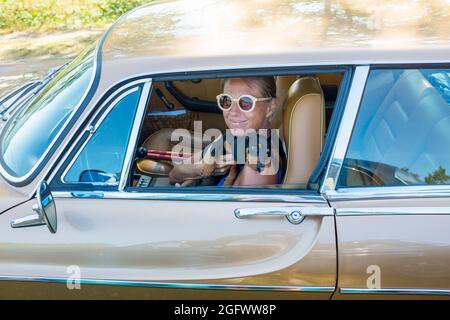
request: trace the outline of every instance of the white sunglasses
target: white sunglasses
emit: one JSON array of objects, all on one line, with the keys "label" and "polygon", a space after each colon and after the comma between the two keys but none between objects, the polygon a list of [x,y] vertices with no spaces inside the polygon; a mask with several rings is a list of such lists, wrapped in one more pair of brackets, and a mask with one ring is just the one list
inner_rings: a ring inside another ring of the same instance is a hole
[{"label": "white sunglasses", "polygon": [[261,101],[267,101],[272,99],[272,97],[258,98],[254,97],[250,95],[241,95],[239,98],[235,99],[229,94],[222,93],[216,97],[218,106],[221,110],[226,111],[230,110],[232,105],[232,101],[236,101],[241,111],[246,112],[250,112],[256,107],[256,102]]}]

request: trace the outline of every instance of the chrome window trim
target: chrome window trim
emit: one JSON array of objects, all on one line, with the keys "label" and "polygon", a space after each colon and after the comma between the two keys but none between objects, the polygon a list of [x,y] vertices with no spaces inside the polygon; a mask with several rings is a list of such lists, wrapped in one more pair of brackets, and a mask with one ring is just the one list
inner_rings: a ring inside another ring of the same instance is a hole
[{"label": "chrome window trim", "polygon": [[[195,68],[187,70],[183,69],[177,70],[170,70],[165,73],[150,74],[152,72],[147,72],[133,75],[115,82],[110,85],[104,92],[107,92],[111,90],[122,83],[127,82],[129,86],[138,83],[143,83],[147,81],[153,81],[153,77],[159,77],[162,75],[171,75],[179,73],[212,72],[230,70],[244,71],[253,68],[266,68],[270,69],[275,68],[296,68],[294,67],[313,69],[316,67],[336,67],[337,64],[324,65],[320,64],[297,64],[258,65],[253,67],[245,66],[235,66],[199,68]],[[62,164],[67,157],[67,155],[55,165],[56,160],[50,163],[47,169],[43,175],[44,177],[48,177],[49,184],[53,180],[55,175],[59,170]],[[67,154],[71,153],[74,147],[79,141],[81,137],[78,137],[74,144],[70,148]],[[90,112],[83,117],[81,114],[80,123],[82,123],[90,116]],[[29,196],[31,198],[35,195],[37,188],[37,184],[32,190]],[[102,99],[103,95],[92,104],[96,105]],[[108,29],[102,39],[103,42],[109,31]],[[339,64],[337,67],[342,67],[347,66],[344,64]],[[63,150],[67,144],[62,147]],[[53,165],[55,169],[52,171]],[[120,87],[125,89],[125,86]]]},{"label": "chrome window trim", "polygon": [[300,203],[321,204],[328,205],[325,199],[320,195],[306,195],[266,194],[241,194],[231,193],[227,194],[218,190],[216,193],[210,192],[207,193],[195,192],[190,193],[186,192],[159,192],[147,193],[120,191],[77,191],[56,191],[52,192],[54,198],[73,198],[96,199],[111,199],[134,200],[188,201],[229,201],[252,202],[273,202],[296,203]]},{"label": "chrome window trim", "polygon": [[374,199],[396,199],[419,198],[441,198],[450,197],[450,186],[446,185],[436,185],[432,186],[402,186],[380,187],[366,187],[344,188],[326,192],[326,198],[331,201],[367,200]]},{"label": "chrome window trim", "polygon": [[366,83],[370,68],[368,65],[362,65],[355,68],[352,81],[344,111],[330,158],[325,175],[325,178],[321,187],[320,188],[320,193],[324,194],[330,191],[335,190],[337,181],[341,170],[353,129]]},{"label": "chrome window trim", "polygon": [[[107,116],[109,113],[118,102],[127,95],[128,95],[135,92],[135,91],[139,90],[138,85],[136,86],[131,88],[124,92],[118,96],[113,94],[112,96],[118,98],[114,98],[114,101],[110,104],[106,110],[103,110],[106,104],[107,103],[103,103],[102,105],[93,116],[94,117],[91,118],[96,119],[98,115],[102,112],[103,112],[101,116],[94,122],[92,122],[87,126],[86,130],[90,131],[91,130],[90,126],[93,126],[94,133],[95,132]],[[111,101],[110,97],[108,97],[107,101]],[[120,93],[120,90],[115,91]]]},{"label": "chrome window trim", "polygon": [[148,111],[147,116],[168,116],[176,116],[188,114],[186,109],[175,109],[177,110],[167,111],[159,111],[149,112]]},{"label": "chrome window trim", "polygon": [[[106,117],[117,104],[121,100],[125,97],[140,89],[136,86],[124,92],[115,98],[101,116],[95,123],[89,123],[85,130],[89,130],[90,126],[94,125],[95,131],[91,134],[87,138],[83,143],[83,144],[79,149],[60,177],[60,181],[63,183],[69,183],[65,179],[68,172],[72,167],[74,163],[78,158],[80,154],[84,149],[87,144],[91,139],[98,128],[103,122]],[[94,118],[98,113],[102,111],[104,107],[111,99],[107,99],[96,114],[95,113]],[[76,182],[81,184],[85,184],[87,182]],[[117,185],[115,184],[109,184],[105,183],[104,185]]]},{"label": "chrome window trim", "polygon": [[428,289],[406,288],[388,288],[378,289],[356,288],[340,288],[340,293],[345,294],[384,294],[407,295],[450,295],[450,289]]},{"label": "chrome window trim", "polygon": [[[149,78],[145,78],[137,80],[126,83],[114,90],[114,92],[110,94],[96,111],[91,116],[92,110],[88,111],[88,113],[81,119],[80,117],[80,123],[81,125],[86,119],[90,118],[93,119],[103,110],[105,105],[113,99],[116,95],[116,93],[126,89],[152,80]],[[79,135],[74,142],[70,147],[67,152],[64,156],[57,164],[53,169],[56,160],[49,166],[44,175],[44,177],[48,176],[48,180],[49,186],[54,178],[67,158],[72,152],[81,139],[84,131],[79,133]],[[104,95],[110,90],[117,86],[118,82],[108,87],[100,97],[93,105],[97,105]],[[29,196],[31,198],[35,195],[38,185],[36,185]],[[78,131],[81,126],[79,125],[74,132]]]},{"label": "chrome window trim", "polygon": [[[89,93],[95,80],[97,74],[98,64],[98,54],[101,49],[102,41],[98,41],[92,55],[93,60],[91,77],[84,93],[82,97],[73,110],[57,134],[52,141],[47,147],[42,155],[36,162],[30,170],[25,175],[18,177],[11,175],[0,165],[0,174],[9,182],[16,183],[20,183],[26,181],[31,176],[35,173],[36,169],[40,166],[43,160],[47,155],[61,135],[66,129],[68,125],[78,110],[85,100]],[[6,126],[2,128],[2,132],[6,127]]]},{"label": "chrome window trim", "polygon": [[[189,200],[215,200],[222,201],[222,198],[231,201],[242,201],[238,198],[252,199],[250,200],[241,200],[244,201],[271,201],[292,202],[297,203],[306,201],[304,197],[300,195],[295,195],[283,194],[281,189],[281,193],[274,195],[261,195],[249,194],[236,197],[236,194],[217,195],[213,194],[208,198],[209,194],[198,194],[198,198],[191,193],[186,193],[185,196],[180,196],[176,194],[171,197],[171,195],[165,192],[158,192],[158,191],[150,193],[145,197],[149,199],[162,200],[170,199],[177,200],[186,200],[190,194],[191,196]],[[183,72],[210,72],[228,70],[232,69],[233,70],[243,71],[249,69],[249,66],[241,67],[232,67],[228,66],[223,68],[203,68],[186,71]],[[295,64],[290,65],[282,64],[278,65],[258,65],[257,68],[270,68],[268,69],[279,67],[287,68],[294,67],[304,67],[313,68],[321,65],[314,64],[316,65],[307,64],[303,65]],[[110,90],[118,84],[139,77],[149,77],[149,73],[136,74],[124,80],[123,79],[111,85],[106,91]],[[57,164],[56,170],[51,171],[51,165],[44,176],[46,176],[50,173],[49,181],[53,180],[56,173],[64,161],[64,159]],[[122,183],[120,190],[121,191],[125,190],[126,179],[121,179]],[[134,81],[139,82],[144,82],[145,79],[155,80],[152,78],[143,78]],[[317,203],[326,203],[324,198],[320,198],[321,201],[314,201]],[[160,73],[152,75],[157,78],[162,75]],[[31,198],[36,191],[35,187],[30,196]],[[172,70],[167,74],[172,74],[177,73]],[[131,167],[131,163],[126,169],[130,171]],[[132,157],[132,154],[126,154],[128,158]],[[72,146],[69,152],[70,153],[74,146]],[[65,193],[70,194],[72,190]],[[59,192],[59,194],[63,194],[66,192]],[[365,68],[369,66],[361,66]],[[118,198],[125,198],[121,196]],[[262,199],[260,200],[253,200],[255,199]],[[356,67],[357,69],[362,67]],[[131,140],[134,137],[130,137]],[[126,194],[130,194],[128,191]],[[115,198],[112,195],[111,198]]]},{"label": "chrome window trim", "polygon": [[[1,120],[2,120],[6,122],[10,119],[12,118],[16,111],[20,110],[24,106],[29,104],[32,103],[33,99],[31,99],[33,95],[35,95],[34,89],[24,95],[14,102],[14,105],[8,108],[8,109],[1,113]],[[2,129],[6,127],[6,123],[2,128]]]},{"label": "chrome window trim", "polygon": [[[339,176],[350,141],[353,128],[356,120],[364,90],[370,70],[370,66],[360,66],[355,68],[355,73],[343,117],[329,164],[321,190],[327,200],[332,201],[342,201],[380,199],[396,199],[419,198],[441,198],[450,197],[450,185],[416,185],[368,187],[356,187],[336,188],[336,183]],[[364,67],[361,71],[366,73],[364,83],[359,83],[359,87],[355,89],[355,95],[352,94],[355,81],[360,82],[356,79],[357,70]],[[392,63],[392,67],[399,64]],[[351,112],[347,109],[352,108]]]},{"label": "chrome window trim", "polygon": [[[18,95],[22,91],[28,87],[29,87],[39,82],[39,80],[32,80],[24,84],[18,86],[18,87],[6,92],[4,95],[0,96],[0,107],[3,107],[4,102],[11,99]],[[0,109],[0,113],[2,113],[4,110],[5,109]]]},{"label": "chrome window trim", "polygon": [[356,208],[339,208],[335,209],[336,216],[359,216],[382,215],[382,216],[389,215],[450,215],[450,207],[360,207]]},{"label": "chrome window trim", "polygon": [[[335,287],[331,286],[294,286],[272,285],[230,284],[193,283],[179,282],[169,282],[147,281],[125,280],[91,279],[83,279],[79,279],[80,284],[103,285],[141,287],[163,288],[174,289],[202,289],[225,290],[247,290],[252,291],[303,292],[318,292],[331,293],[335,291]],[[16,276],[0,276],[0,281],[24,281],[35,282],[58,283],[65,284],[70,280],[69,278],[53,277],[38,277]]]},{"label": "chrome window trim", "polygon": [[120,178],[118,190],[123,191],[125,187],[131,168],[133,160],[135,156],[136,151],[136,146],[141,128],[140,125],[143,119],[147,106],[147,102],[149,101],[151,88],[152,88],[152,81],[150,80],[144,84],[139,101],[138,107],[135,116],[130,137],[127,148]]},{"label": "chrome window trim", "polygon": [[[29,96],[35,93],[35,88],[42,82],[38,80],[34,80],[27,83],[14,91],[14,92],[7,95],[3,99],[0,99],[0,116],[3,117],[8,113],[12,113],[11,111],[17,108],[17,104],[23,102],[24,98]],[[6,102],[10,102],[6,106],[5,105]]]}]

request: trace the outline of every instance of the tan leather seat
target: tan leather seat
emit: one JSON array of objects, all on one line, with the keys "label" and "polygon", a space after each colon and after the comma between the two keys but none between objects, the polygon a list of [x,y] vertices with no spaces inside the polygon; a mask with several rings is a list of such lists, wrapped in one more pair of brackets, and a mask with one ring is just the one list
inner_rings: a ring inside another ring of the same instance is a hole
[{"label": "tan leather seat", "polygon": [[[439,92],[419,70],[407,69],[400,74],[395,82],[387,81],[383,93],[383,99],[380,103],[377,93],[381,90],[379,84],[367,94],[363,103],[364,111],[358,117],[359,123],[365,124],[363,130],[359,130],[358,134],[360,138],[353,138],[347,157],[351,159],[367,159],[378,165],[373,169],[373,175],[381,178],[382,184],[388,184],[393,174],[386,165],[396,168],[398,174],[405,172],[412,178],[421,181],[425,181],[425,177],[432,174],[441,167],[446,169],[450,168],[449,153],[450,147],[450,107]],[[356,170],[347,177],[346,184],[355,186],[375,184],[371,181],[367,181],[363,174],[358,175]],[[379,81],[386,79],[396,79],[385,71]],[[365,108],[375,106],[376,110]]]},{"label": "tan leather seat", "polygon": [[283,120],[283,116],[282,107],[286,99],[288,91],[290,87],[299,77],[295,75],[288,75],[286,76],[276,76],[276,97],[278,98],[279,106],[275,110],[274,114],[271,120],[271,128],[281,128]]},{"label": "tan leather seat", "polygon": [[[157,131],[152,134],[143,142],[142,147],[148,150],[152,149],[162,151],[172,151],[175,145],[186,148],[185,152],[200,152],[211,140],[211,136],[206,134],[204,136],[198,137],[192,132],[186,130],[186,135],[181,136],[182,132],[180,130],[176,135],[176,141],[172,141],[172,135],[176,129],[170,128],[164,128]],[[169,161],[148,159],[144,158],[145,159],[137,159],[136,164],[137,172],[153,177],[166,177],[173,168],[173,164]],[[197,147],[201,149],[193,149]]]},{"label": "tan leather seat", "polygon": [[[168,176],[169,173],[173,166],[169,161],[158,161],[150,159],[140,159],[136,161],[136,166],[139,172],[153,177],[158,176]],[[170,151],[173,146],[170,137],[174,129],[162,129],[150,135],[144,142],[142,146],[148,149],[155,149],[165,151]]]},{"label": "tan leather seat", "polygon": [[283,134],[285,143],[287,158],[287,163],[283,183],[286,184],[306,184],[320,157],[325,133],[325,106],[323,93],[319,81],[316,77],[307,76],[299,79],[294,82],[289,89],[283,108]]}]

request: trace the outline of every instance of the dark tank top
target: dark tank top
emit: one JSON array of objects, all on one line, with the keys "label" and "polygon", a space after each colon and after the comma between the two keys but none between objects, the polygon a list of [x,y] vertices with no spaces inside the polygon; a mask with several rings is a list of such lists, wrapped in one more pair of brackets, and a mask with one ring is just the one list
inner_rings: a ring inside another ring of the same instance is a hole
[{"label": "dark tank top", "polygon": [[[281,140],[279,138],[279,150],[280,152],[279,157],[280,161],[277,174],[278,180],[278,184],[282,184],[284,175],[285,168],[287,160],[286,155],[284,151],[283,145]],[[237,171],[236,178],[238,177],[243,168],[244,168],[245,164],[237,164],[236,167]],[[228,174],[222,177],[217,185],[218,186],[223,186],[224,183],[226,178],[227,178]]]}]

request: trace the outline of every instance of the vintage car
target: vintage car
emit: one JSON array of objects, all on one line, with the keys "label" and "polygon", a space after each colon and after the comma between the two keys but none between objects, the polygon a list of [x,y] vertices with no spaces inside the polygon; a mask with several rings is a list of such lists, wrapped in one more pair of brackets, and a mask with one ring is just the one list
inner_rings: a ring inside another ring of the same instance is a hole
[{"label": "vintage car", "polygon": [[[152,299],[183,298],[301,299],[446,298],[450,297],[450,45],[448,8],[415,8],[406,20],[386,14],[403,8],[377,5],[373,16],[351,6],[320,1],[254,1],[163,1],[140,7],[119,18],[100,40],[67,65],[55,70],[45,79],[17,89],[3,99],[0,147],[0,298],[148,298]],[[202,134],[213,128],[223,131],[227,128],[216,102],[224,79],[260,75],[276,77],[279,107],[270,124],[281,132],[287,164],[281,184],[219,187],[210,181],[189,187],[174,187],[167,174],[174,164],[165,158],[138,157],[137,150],[156,148],[167,152],[170,131],[179,128],[192,131],[199,120]]]}]

